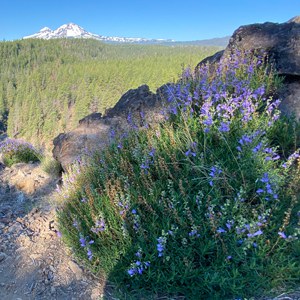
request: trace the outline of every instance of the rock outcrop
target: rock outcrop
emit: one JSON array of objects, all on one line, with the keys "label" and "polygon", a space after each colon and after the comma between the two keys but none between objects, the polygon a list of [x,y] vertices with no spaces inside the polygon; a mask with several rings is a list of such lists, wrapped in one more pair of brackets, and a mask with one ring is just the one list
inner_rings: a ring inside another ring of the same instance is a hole
[{"label": "rock outcrop", "polygon": [[[64,169],[70,164],[87,151],[92,151],[100,149],[110,141],[112,131],[121,134],[127,131],[133,126],[137,128],[148,124],[160,122],[163,117],[161,112],[166,98],[166,93],[170,84],[166,84],[159,88],[155,94],[150,91],[148,86],[144,85],[136,89],[130,90],[122,96],[118,103],[113,108],[108,110],[104,116],[98,113],[90,115],[80,121],[78,127],[69,133],[61,134],[53,140],[54,145],[53,154],[55,159],[59,161]],[[196,69],[203,64],[209,63],[211,68],[218,62],[231,54],[233,50],[237,48],[247,50],[264,50],[274,65],[276,71],[280,76],[284,76],[284,87],[279,92],[279,96],[283,100],[280,108],[284,113],[289,114],[294,113],[300,120],[300,30],[299,17],[295,17],[288,22],[282,24],[268,23],[242,26],[235,31],[230,40],[228,45],[225,50],[218,52],[214,55],[205,59],[199,63]]]},{"label": "rock outcrop", "polygon": [[143,85],[136,89],[130,90],[123,95],[115,106],[107,111],[103,117],[100,113],[94,113],[79,121],[79,126],[71,132],[61,134],[55,138],[53,142],[54,146],[53,153],[54,158],[59,161],[64,169],[82,155],[100,149],[109,143],[112,137],[116,133],[121,134],[128,131],[133,127],[137,128],[159,122],[163,119],[162,110],[163,103],[162,98],[167,89],[168,85],[163,86],[157,90],[156,94],[152,93],[147,85]]},{"label": "rock outcrop", "polygon": [[285,23],[280,24],[267,22],[263,24],[254,24],[239,27],[233,34],[225,51],[221,51],[212,56],[207,58],[200,62],[196,68],[196,72],[200,65],[208,63],[212,65],[230,55],[234,49],[255,50],[263,50],[267,55],[274,66],[277,74],[284,77],[284,84],[282,89],[278,92],[282,102],[280,108],[286,115],[295,114],[298,119],[300,119],[300,21],[300,17],[298,16]]}]

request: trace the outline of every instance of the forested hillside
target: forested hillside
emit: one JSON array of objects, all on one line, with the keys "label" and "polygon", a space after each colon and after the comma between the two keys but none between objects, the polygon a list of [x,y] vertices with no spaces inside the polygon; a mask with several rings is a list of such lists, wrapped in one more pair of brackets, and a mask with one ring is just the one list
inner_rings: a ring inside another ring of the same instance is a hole
[{"label": "forested hillside", "polygon": [[113,106],[128,89],[137,87],[142,84],[148,84],[153,91],[164,83],[176,80],[183,67],[189,65],[193,67],[203,58],[216,52],[220,48],[193,46],[178,46],[174,47],[141,45],[110,45],[92,40],[75,40],[60,39],[47,41],[35,40],[26,40],[0,43],[0,120],[4,120],[8,111],[7,127],[9,136],[13,137],[24,138],[36,144],[46,144],[59,133],[72,128],[76,125],[79,119],[94,111],[104,112],[106,108]]}]

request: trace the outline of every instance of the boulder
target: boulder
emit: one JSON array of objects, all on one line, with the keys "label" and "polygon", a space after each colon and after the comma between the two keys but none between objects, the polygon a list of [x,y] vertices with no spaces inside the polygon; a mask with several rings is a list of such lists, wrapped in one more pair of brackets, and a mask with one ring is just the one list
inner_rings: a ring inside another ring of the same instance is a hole
[{"label": "boulder", "polygon": [[263,49],[268,55],[274,64],[278,74],[300,75],[300,23],[290,22],[280,24],[267,22],[269,23],[242,26],[234,32],[224,53],[224,55],[228,55],[232,50],[237,48],[246,50]]},{"label": "boulder", "polygon": [[61,134],[56,137],[53,142],[54,146],[53,151],[54,158],[61,163],[64,170],[82,155],[101,149],[111,141],[116,132],[119,136],[133,128],[137,129],[149,125],[154,124],[163,120],[162,107],[163,103],[162,98],[166,92],[168,85],[163,86],[158,89],[156,93],[152,93],[147,85],[143,85],[135,89],[131,89],[123,95],[114,107],[106,111],[104,117],[99,113],[94,113],[86,117],[79,121],[79,126],[70,132]]},{"label": "boulder", "polygon": [[262,24],[254,24],[239,27],[233,34],[225,51],[216,53],[216,54],[205,59],[198,64],[195,71],[202,65],[208,63],[213,66],[217,62],[221,61],[230,55],[235,49],[254,50],[263,50],[267,55],[274,66],[277,74],[284,77],[284,84],[282,88],[278,93],[282,101],[280,108],[282,112],[288,115],[295,114],[296,118],[300,120],[300,16],[297,16],[285,23],[280,24],[267,22]]}]

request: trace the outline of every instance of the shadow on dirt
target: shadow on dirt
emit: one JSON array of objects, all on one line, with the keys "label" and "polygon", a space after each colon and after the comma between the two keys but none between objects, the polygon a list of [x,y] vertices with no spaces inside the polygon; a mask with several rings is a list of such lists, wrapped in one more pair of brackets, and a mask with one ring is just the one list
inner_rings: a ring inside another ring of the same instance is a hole
[{"label": "shadow on dirt", "polygon": [[64,245],[57,233],[54,204],[55,188],[60,178],[52,178],[42,171],[38,164],[17,164],[10,168],[5,168],[4,164],[0,164],[0,299],[6,300],[58,299],[98,299],[102,293],[102,284],[100,279],[95,279],[92,275],[87,273],[73,260],[70,252]]}]

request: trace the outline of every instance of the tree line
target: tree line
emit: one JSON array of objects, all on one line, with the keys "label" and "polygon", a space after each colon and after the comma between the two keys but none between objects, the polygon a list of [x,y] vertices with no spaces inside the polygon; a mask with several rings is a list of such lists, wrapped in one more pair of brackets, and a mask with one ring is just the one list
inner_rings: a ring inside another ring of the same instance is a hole
[{"label": "tree line", "polygon": [[12,137],[23,138],[35,144],[50,146],[53,138],[60,133],[74,128],[80,119],[92,112],[103,112],[108,108],[113,106],[128,89],[135,88],[143,84],[148,84],[153,91],[164,83],[175,81],[185,65],[193,67],[204,58],[220,49],[215,47],[191,46],[130,45],[119,45],[105,44],[94,40],[72,39],[40,40],[31,39],[8,42],[0,42],[0,122],[7,124],[8,135]]}]

